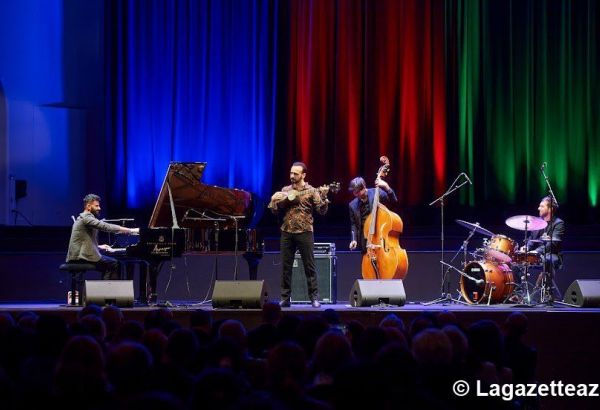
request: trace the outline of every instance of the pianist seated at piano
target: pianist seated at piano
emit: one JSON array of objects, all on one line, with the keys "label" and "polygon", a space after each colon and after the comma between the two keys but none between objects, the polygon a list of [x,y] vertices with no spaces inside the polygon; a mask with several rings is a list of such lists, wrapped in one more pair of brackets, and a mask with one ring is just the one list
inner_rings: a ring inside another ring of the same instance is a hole
[{"label": "pianist seated at piano", "polygon": [[102,278],[106,280],[113,279],[120,279],[120,268],[119,263],[116,259],[101,254],[100,249],[109,252],[113,249],[107,245],[98,245],[98,231],[127,234],[134,235],[139,233],[139,228],[130,228],[108,223],[98,219],[101,210],[100,203],[100,196],[93,194],[87,194],[83,200],[84,206],[83,210],[75,220],[72,229],[66,261],[69,263],[83,263],[94,264],[97,270],[102,273]]}]

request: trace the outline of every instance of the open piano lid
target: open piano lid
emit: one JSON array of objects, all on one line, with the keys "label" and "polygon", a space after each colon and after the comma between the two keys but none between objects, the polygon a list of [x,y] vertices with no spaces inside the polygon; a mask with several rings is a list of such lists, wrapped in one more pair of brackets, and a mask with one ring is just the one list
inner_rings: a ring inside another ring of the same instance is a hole
[{"label": "open piano lid", "polygon": [[[189,228],[200,227],[213,227],[218,220],[221,229],[226,229],[235,225],[244,225],[250,222],[252,211],[252,195],[248,192],[243,190],[224,188],[205,184],[200,181],[206,166],[206,162],[171,162],[169,166],[151,217],[149,227],[171,227],[176,226]],[[174,217],[171,206],[171,194],[174,207]]]}]

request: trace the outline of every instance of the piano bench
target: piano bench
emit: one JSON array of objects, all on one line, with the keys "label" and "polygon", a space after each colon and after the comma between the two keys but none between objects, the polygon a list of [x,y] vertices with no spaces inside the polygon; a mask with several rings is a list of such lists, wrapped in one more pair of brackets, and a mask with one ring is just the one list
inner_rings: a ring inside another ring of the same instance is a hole
[{"label": "piano bench", "polygon": [[60,265],[59,270],[69,273],[71,277],[70,300],[68,300],[68,306],[83,306],[83,301],[82,286],[84,274],[88,271],[95,271],[96,269],[95,264],[68,262]]}]

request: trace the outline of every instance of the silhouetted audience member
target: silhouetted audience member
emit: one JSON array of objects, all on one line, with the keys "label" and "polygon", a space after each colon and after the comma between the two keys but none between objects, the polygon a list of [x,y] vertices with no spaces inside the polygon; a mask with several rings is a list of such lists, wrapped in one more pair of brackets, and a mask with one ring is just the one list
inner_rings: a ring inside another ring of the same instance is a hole
[{"label": "silhouetted audience member", "polygon": [[143,339],[143,345],[148,349],[151,354],[153,359],[153,363],[158,364],[163,362],[163,358],[168,344],[168,338],[160,329],[154,328],[145,332]]},{"label": "silhouetted audience member", "polygon": [[102,346],[104,346],[104,342],[106,339],[106,326],[104,322],[100,316],[90,314],[82,317],[79,321],[85,331],[91,336]]},{"label": "silhouetted audience member", "polygon": [[102,311],[101,317],[105,324],[106,328],[106,338],[105,342],[111,343],[116,337],[119,332],[120,328],[124,322],[124,318],[123,313],[119,307],[113,306],[106,306]]},{"label": "silhouetted audience member", "polygon": [[335,376],[343,367],[347,366],[354,361],[354,355],[350,343],[346,337],[338,331],[334,330],[330,330],[319,338],[316,344],[314,354],[310,366],[310,385],[308,393],[310,396],[319,400],[333,404],[333,384]]},{"label": "silhouetted audience member", "polygon": [[200,374],[195,383],[192,401],[192,408],[196,409],[219,410],[223,410],[236,409],[240,408],[240,402],[246,392],[247,387],[241,377],[230,369],[224,368],[209,368]]},{"label": "silhouetted audience member", "polygon": [[329,324],[320,316],[309,316],[300,322],[296,330],[296,340],[305,351],[308,356],[312,356],[316,342],[323,334],[329,330]]},{"label": "silhouetted audience member", "polygon": [[514,383],[528,383],[534,381],[535,377],[535,370],[537,363],[537,350],[529,346],[522,339],[526,335],[528,328],[528,320],[526,316],[520,312],[513,312],[506,320],[504,324],[506,359],[507,365],[512,369],[513,373]]},{"label": "silhouetted audience member", "polygon": [[358,359],[365,360],[372,360],[376,354],[387,342],[387,338],[385,330],[379,327],[369,326],[358,337],[354,350]]},{"label": "silhouetted audience member", "polygon": [[303,318],[295,315],[289,314],[282,317],[280,321],[278,322],[277,327],[279,333],[279,337],[281,341],[291,341],[295,340],[297,329]]},{"label": "silhouetted audience member", "polygon": [[307,369],[307,357],[304,349],[297,344],[292,342],[282,342],[273,348],[269,354],[268,360],[269,383],[275,408],[294,409],[325,409],[328,407],[323,403],[311,398],[306,395]]},{"label": "silhouetted audience member", "polygon": [[195,373],[198,369],[197,358],[199,350],[199,345],[195,335],[190,329],[177,329],[172,332],[168,339],[168,343],[166,349],[166,357],[168,362],[191,373]]},{"label": "silhouetted audience member", "polygon": [[108,378],[113,388],[117,398],[122,398],[147,391],[149,373],[152,363],[152,356],[146,347],[139,343],[126,341],[111,349],[107,356],[106,367]]},{"label": "silhouetted audience member", "polygon": [[466,336],[457,326],[453,325],[447,325],[442,328],[442,330],[446,335],[449,339],[452,345],[452,365],[456,368],[461,369],[461,372],[465,368],[468,350],[468,340]]},{"label": "silhouetted audience member", "polygon": [[132,396],[122,401],[122,403],[118,408],[118,410],[184,410],[188,408],[182,400],[167,392],[161,391],[154,391],[150,392],[146,392]]},{"label": "silhouetted audience member", "polygon": [[169,336],[171,331],[173,330],[173,313],[170,309],[166,308],[161,308],[148,312],[144,319],[144,329],[147,330],[154,328],[160,328],[164,332],[166,336]]},{"label": "silhouetted audience member", "polygon": [[494,322],[490,320],[482,320],[475,323],[468,328],[469,356],[469,362],[476,378],[487,384],[500,384],[510,382],[512,378],[512,373],[509,369],[505,367],[506,361],[503,338],[499,326]]},{"label": "silhouetted audience member", "polygon": [[201,346],[207,346],[211,343],[212,318],[209,311],[198,309],[191,313],[190,318],[190,328],[196,335],[198,342]]},{"label": "silhouetted audience member", "polygon": [[421,314],[412,321],[410,325],[409,333],[411,340],[421,331],[428,328],[433,328],[437,327],[437,321],[435,317],[431,314]]},{"label": "silhouetted audience member", "polygon": [[62,317],[53,315],[41,315],[36,324],[35,339],[35,349],[29,357],[24,359],[20,368],[20,377],[18,381],[18,388],[17,401],[22,408],[40,408],[50,402],[52,397],[52,387],[55,368],[59,357],[69,337],[67,322]]},{"label": "silhouetted audience member", "polygon": [[119,343],[124,341],[128,341],[141,343],[143,339],[144,333],[144,328],[142,324],[138,321],[134,320],[126,320],[121,326],[114,341]]},{"label": "silhouetted audience member", "polygon": [[390,313],[382,319],[379,325],[381,327],[392,327],[397,329],[401,331],[401,332],[405,332],[405,327],[404,323],[396,314]]},{"label": "silhouetted audience member", "polygon": [[451,387],[455,379],[451,366],[453,355],[452,344],[448,336],[441,330],[434,328],[428,328],[417,333],[412,342],[412,352],[418,365],[420,382],[426,392],[426,396],[437,402],[440,406],[455,397],[451,391]]},{"label": "silhouetted audience member", "polygon": [[102,308],[99,306],[94,304],[90,304],[85,306],[78,312],[78,318],[80,319],[88,315],[94,315],[100,317],[102,316]]},{"label": "silhouetted audience member", "polygon": [[218,333],[218,338],[228,338],[235,342],[244,352],[247,344],[247,337],[246,330],[244,326],[240,321],[236,320],[229,319],[224,321],[219,328]]},{"label": "silhouetted audience member", "polygon": [[54,376],[54,394],[60,407],[69,406],[70,403],[77,403],[78,407],[85,408],[92,408],[107,400],[107,383],[105,369],[104,355],[101,346],[95,338],[88,336],[74,336],[66,345],[57,364]]},{"label": "silhouetted audience member", "polygon": [[33,332],[35,329],[36,322],[39,317],[35,312],[27,311],[19,314],[17,320],[18,325],[21,329]]},{"label": "silhouetted audience member", "polygon": [[365,329],[363,324],[355,320],[352,320],[347,323],[345,333],[350,342],[354,352],[358,351],[357,350],[357,343]]},{"label": "silhouetted audience member", "polygon": [[247,347],[249,356],[253,358],[266,358],[268,351],[279,342],[279,335],[277,327],[273,324],[269,323],[263,323],[248,332],[247,337]]},{"label": "silhouetted audience member", "polygon": [[281,306],[275,302],[269,301],[263,305],[262,310],[262,319],[264,323],[275,325],[278,323],[282,316]]}]

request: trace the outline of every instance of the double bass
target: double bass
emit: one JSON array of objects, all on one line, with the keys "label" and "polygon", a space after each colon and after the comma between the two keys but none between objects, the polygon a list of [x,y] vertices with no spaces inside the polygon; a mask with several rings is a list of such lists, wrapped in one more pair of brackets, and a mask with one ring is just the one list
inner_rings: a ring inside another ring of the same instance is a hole
[{"label": "double bass", "polygon": [[[362,275],[364,279],[404,279],[408,269],[408,259],[406,251],[400,246],[399,237],[403,230],[403,222],[399,215],[391,211],[385,206],[379,202],[380,188],[376,186],[372,209],[364,224],[364,235],[366,239],[366,251],[362,259]],[[387,157],[383,156],[379,159],[382,164],[377,173],[377,179],[384,177],[389,173],[390,163]]]}]

